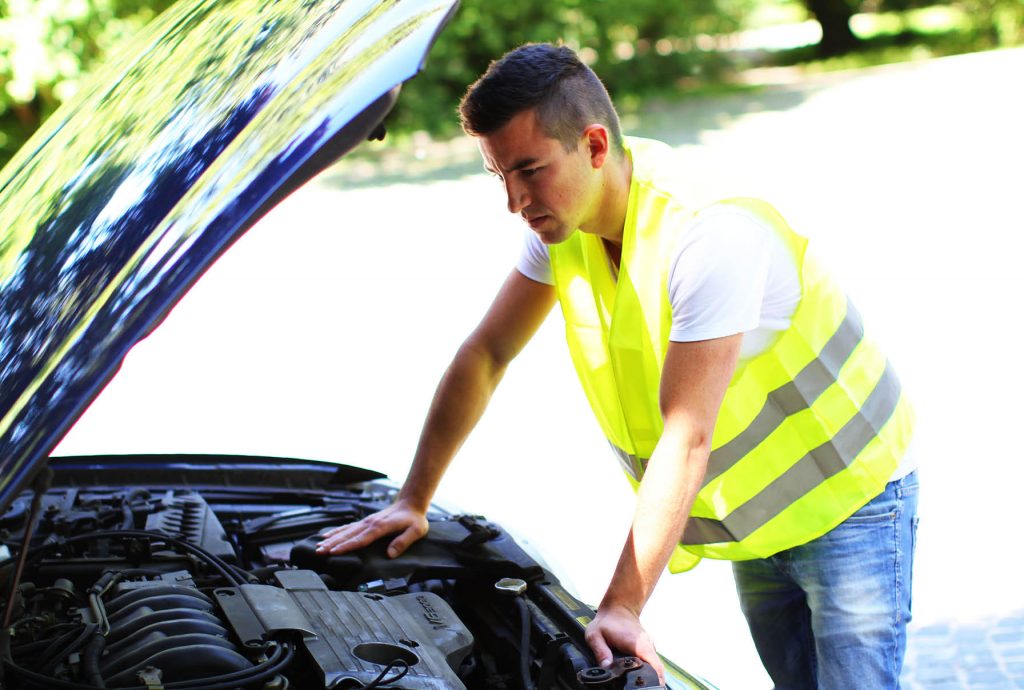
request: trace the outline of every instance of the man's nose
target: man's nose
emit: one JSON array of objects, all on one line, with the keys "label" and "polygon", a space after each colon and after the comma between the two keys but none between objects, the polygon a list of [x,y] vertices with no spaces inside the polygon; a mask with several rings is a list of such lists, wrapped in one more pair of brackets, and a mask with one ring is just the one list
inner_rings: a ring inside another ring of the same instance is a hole
[{"label": "man's nose", "polygon": [[511,179],[506,178],[505,182],[505,186],[507,197],[507,207],[510,213],[517,214],[529,205],[529,198],[525,186]]}]

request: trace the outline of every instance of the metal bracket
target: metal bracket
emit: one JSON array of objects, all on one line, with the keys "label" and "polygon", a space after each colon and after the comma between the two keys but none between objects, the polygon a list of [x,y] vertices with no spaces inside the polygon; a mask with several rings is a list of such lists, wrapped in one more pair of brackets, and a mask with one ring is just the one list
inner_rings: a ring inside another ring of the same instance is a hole
[{"label": "metal bracket", "polygon": [[654,670],[641,659],[636,657],[629,656],[615,659],[609,667],[593,666],[578,672],[577,677],[582,686],[602,688],[646,688],[653,689],[662,687]]},{"label": "metal bracket", "polygon": [[162,680],[162,671],[156,667],[148,666],[138,672],[137,676],[141,682],[146,686],[147,690],[165,690]]}]

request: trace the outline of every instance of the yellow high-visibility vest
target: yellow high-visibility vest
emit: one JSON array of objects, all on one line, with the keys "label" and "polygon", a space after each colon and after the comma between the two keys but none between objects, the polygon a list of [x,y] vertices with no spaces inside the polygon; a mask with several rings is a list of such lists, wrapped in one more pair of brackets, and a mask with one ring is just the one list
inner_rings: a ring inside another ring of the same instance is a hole
[{"label": "yellow high-visibility vest", "polygon": [[[733,199],[721,202],[766,220],[792,253],[800,276],[801,296],[790,325],[766,351],[739,365],[731,380],[716,421],[706,475],[669,568],[674,573],[694,567],[701,557],[736,560],[766,557],[824,535],[884,489],[904,454],[912,436],[913,412],[891,365],[876,344],[866,337],[860,317],[846,296],[806,250],[807,240],[796,234],[769,204],[754,199]],[[615,277],[600,237],[577,231],[567,241],[550,247],[552,272],[565,323],[571,357],[594,414],[635,487],[663,431],[658,392],[672,322],[667,283],[670,256],[684,227],[693,216],[677,201],[666,178],[665,144],[630,137],[626,142],[634,164],[619,270]]]}]

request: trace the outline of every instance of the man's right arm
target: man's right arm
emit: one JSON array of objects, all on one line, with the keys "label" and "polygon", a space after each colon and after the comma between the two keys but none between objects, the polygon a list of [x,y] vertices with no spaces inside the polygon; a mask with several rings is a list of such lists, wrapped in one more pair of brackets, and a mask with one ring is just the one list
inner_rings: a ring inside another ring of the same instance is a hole
[{"label": "man's right arm", "polygon": [[409,474],[394,503],[387,508],[360,521],[329,530],[317,547],[317,552],[337,554],[364,547],[388,534],[397,534],[386,550],[390,557],[397,556],[427,532],[426,511],[443,475],[454,456],[479,420],[508,365],[532,337],[546,317],[556,301],[554,287],[528,279],[517,270],[512,270],[480,323],[459,349],[438,386],[426,418]]}]

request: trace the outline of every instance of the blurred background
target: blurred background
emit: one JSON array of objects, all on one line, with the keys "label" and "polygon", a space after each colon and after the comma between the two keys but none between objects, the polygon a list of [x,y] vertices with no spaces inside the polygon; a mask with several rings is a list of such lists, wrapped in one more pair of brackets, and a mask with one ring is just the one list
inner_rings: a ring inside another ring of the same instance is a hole
[{"label": "blurred background", "polygon": [[[658,0],[521,0],[497,3],[492,0],[464,0],[452,24],[445,30],[431,55],[431,69],[408,87],[389,125],[393,133],[408,136],[418,131],[440,136],[454,134],[453,108],[466,85],[482,72],[490,60],[522,42],[560,40],[577,50],[605,81],[621,109],[638,109],[646,98],[689,96],[790,78],[793,65],[807,71],[824,71],[1017,45],[1024,41],[1024,2],[1020,0],[962,0],[938,3],[927,0],[694,0],[683,3]],[[79,89],[91,68],[129,41],[142,25],[171,4],[171,0],[0,0],[0,166],[57,106]]]},{"label": "blurred background", "polygon": [[[465,0],[419,76],[404,88],[384,142],[365,145],[278,206],[213,267],[152,335],[132,350],[119,373],[58,448],[57,454],[159,452],[240,453],[308,457],[372,467],[403,479],[436,381],[515,261],[525,226],[505,211],[502,190],[482,169],[474,143],[455,132],[457,98],[490,60],[525,40],[562,40],[580,51],[606,81],[620,107],[627,133],[660,137],[676,149],[696,206],[730,195],[768,198],[815,245],[849,292],[895,364],[918,409],[922,494],[911,647],[904,688],[1024,688],[1024,560],[1018,546],[1024,455],[1016,439],[1024,380],[1020,359],[1024,240],[1019,200],[1024,181],[1024,89],[1024,0],[973,0],[934,4],[905,1],[631,0],[521,0],[515,3]],[[511,368],[479,428],[460,453],[438,496],[451,505],[492,518],[537,546],[581,597],[594,604],[607,583],[631,516],[632,498],[578,387],[556,313]],[[7,157],[57,105],[86,82],[88,70],[162,8],[162,4],[111,0],[0,0],[0,147]],[[663,579],[644,615],[661,651],[727,690],[769,688],[736,605],[728,564],[707,561],[689,574]]]}]

